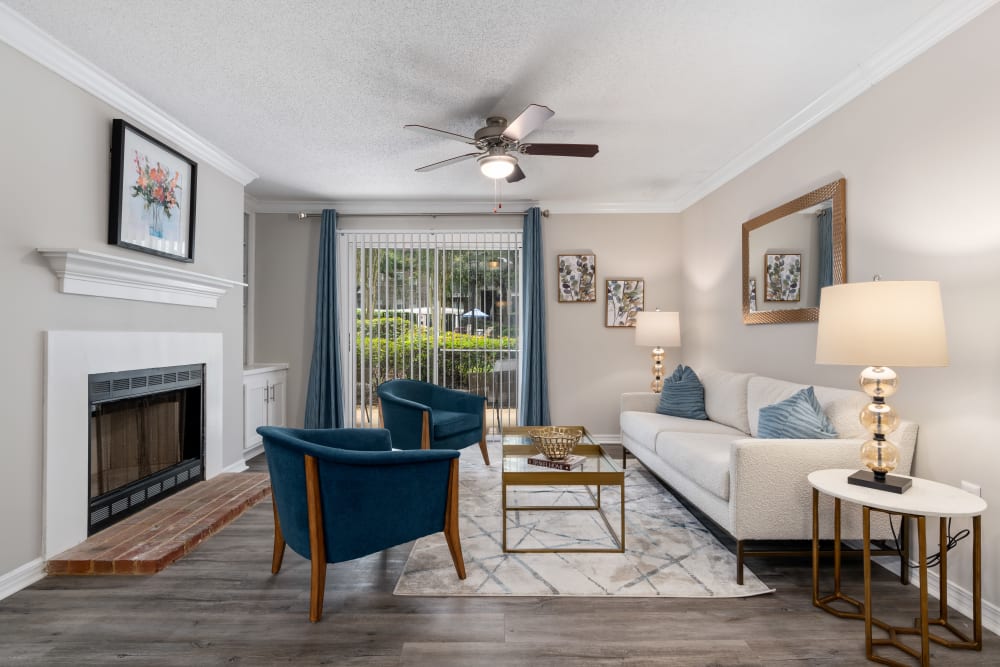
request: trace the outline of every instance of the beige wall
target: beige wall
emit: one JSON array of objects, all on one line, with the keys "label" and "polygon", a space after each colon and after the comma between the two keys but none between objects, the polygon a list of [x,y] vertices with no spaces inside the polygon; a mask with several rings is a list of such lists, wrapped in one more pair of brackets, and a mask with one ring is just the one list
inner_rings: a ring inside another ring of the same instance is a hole
[{"label": "beige wall", "polygon": [[[652,379],[650,349],[634,345],[634,328],[605,328],[605,280],[609,278],[643,278],[645,282],[644,303],[647,310],[681,311],[681,322],[685,316],[681,307],[681,235],[680,216],[673,214],[554,214],[542,220],[546,294],[547,346],[550,409],[553,423],[585,424],[595,435],[618,440],[619,395],[627,391],[647,391]],[[591,253],[596,255],[598,301],[592,303],[558,303],[556,255]],[[667,349],[664,364],[670,371],[679,362],[681,349]]]},{"label": "beige wall", "polygon": [[55,277],[35,249],[39,247],[80,248],[163,264],[232,279],[241,277],[243,186],[205,165],[199,165],[195,263],[186,265],[107,245],[111,120],[121,114],[1,43],[0,72],[4,98],[0,111],[0,296],[6,308],[0,334],[4,379],[0,394],[0,423],[4,424],[3,464],[0,473],[0,521],[0,577],[41,556],[43,424],[43,332],[47,330],[208,331],[224,333],[224,466],[240,461],[242,449],[242,303],[239,289],[224,296],[217,309],[176,306],[57,293]]},{"label": "beige wall", "polygon": [[254,317],[254,362],[281,362],[289,364],[286,396],[288,425],[301,428],[304,417],[305,395],[312,352],[315,313],[316,271],[320,233],[320,221],[313,219],[302,221],[286,214],[257,214],[255,230],[255,275],[251,277],[255,302]]},{"label": "beige wall", "polygon": [[[1000,271],[1000,221],[995,200],[1000,174],[1000,88],[990,82],[1000,81],[1000,6],[989,11],[790,144],[684,212],[684,358],[687,363],[758,372],[798,381],[852,387],[860,369],[814,364],[816,326],[812,323],[747,326],[740,322],[740,225],[755,215],[844,175],[847,181],[848,280],[867,281],[877,272],[885,279],[928,279],[941,281],[951,360],[949,368],[899,369],[901,388],[892,401],[902,415],[921,424],[914,473],[957,486],[964,479],[981,484],[991,510],[984,515],[983,563],[995,562],[1000,555],[1000,466],[995,434],[1000,433],[1000,314],[996,308]],[[968,590],[971,585],[968,539],[955,550],[949,564],[951,579]],[[1000,605],[1000,569],[984,566],[983,593],[987,601]],[[968,526],[970,521],[958,520],[953,530]]]}]

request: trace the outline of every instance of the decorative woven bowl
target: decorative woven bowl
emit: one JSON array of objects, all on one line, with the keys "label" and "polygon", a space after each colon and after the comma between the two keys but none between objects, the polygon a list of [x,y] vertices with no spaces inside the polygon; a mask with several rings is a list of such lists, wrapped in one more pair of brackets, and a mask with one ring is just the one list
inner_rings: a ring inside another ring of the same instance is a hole
[{"label": "decorative woven bowl", "polygon": [[532,429],[527,432],[537,450],[551,460],[560,460],[565,459],[579,442],[583,433],[582,429],[574,427],[566,427],[551,426]]}]

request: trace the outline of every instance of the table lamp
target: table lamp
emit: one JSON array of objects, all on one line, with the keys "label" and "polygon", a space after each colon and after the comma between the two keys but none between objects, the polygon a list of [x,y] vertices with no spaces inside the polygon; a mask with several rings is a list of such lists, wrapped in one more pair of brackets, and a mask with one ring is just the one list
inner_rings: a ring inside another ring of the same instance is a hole
[{"label": "table lamp", "polygon": [[848,483],[902,494],[911,483],[906,477],[888,475],[898,464],[898,447],[885,437],[898,426],[899,418],[895,410],[884,401],[897,390],[897,375],[889,366],[929,367],[946,366],[948,361],[944,321],[939,284],[931,281],[881,281],[876,278],[874,282],[841,284],[822,288],[815,363],[868,366],[860,374],[860,387],[873,401],[861,411],[860,421],[874,437],[861,446],[861,461],[869,470],[861,470],[848,477]]},{"label": "table lamp", "polygon": [[654,379],[650,386],[653,392],[659,393],[662,389],[663,383],[663,361],[665,352],[664,347],[679,347],[681,343],[680,339],[679,312],[662,312],[657,310],[651,312],[643,311],[636,314],[635,344],[639,346],[653,347],[652,354],[653,364],[652,371]]}]

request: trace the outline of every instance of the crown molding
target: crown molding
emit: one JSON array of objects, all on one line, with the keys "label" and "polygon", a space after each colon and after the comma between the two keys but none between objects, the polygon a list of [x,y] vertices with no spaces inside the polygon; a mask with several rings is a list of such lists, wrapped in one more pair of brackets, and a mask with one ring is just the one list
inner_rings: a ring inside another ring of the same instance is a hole
[{"label": "crown molding", "polygon": [[621,214],[678,213],[682,211],[674,201],[613,202],[587,202],[563,200],[541,201],[540,205],[543,209],[547,209],[553,214]]},{"label": "crown molding", "polygon": [[90,94],[111,106],[182,151],[215,168],[244,186],[257,178],[257,174],[228,155],[132,90],[62,44],[4,4],[0,4],[0,40]]},{"label": "crown molding", "polygon": [[679,210],[683,211],[776,151],[841,108],[997,3],[998,0],[966,0],[941,4],[906,31],[895,41],[882,49],[833,87],[818,97],[788,120],[706,179],[677,202]]},{"label": "crown molding", "polygon": [[[478,200],[390,200],[383,201],[361,200],[328,201],[304,200],[266,200],[246,196],[247,212],[267,214],[296,214],[300,212],[318,214],[324,209],[334,208],[342,215],[379,213],[392,214],[471,212],[480,209],[485,216],[492,213],[493,202]],[[605,214],[680,213],[675,202],[585,202],[561,200],[548,201],[515,200],[503,202],[506,210],[525,210],[535,205],[556,214]]]},{"label": "crown molding", "polygon": [[[336,209],[339,215],[383,214],[387,216],[420,213],[463,213],[492,215],[494,204],[491,200],[353,200],[329,201],[307,200],[273,200],[253,199],[254,213],[271,214],[296,214],[300,212],[319,215],[324,209]],[[522,211],[540,204],[531,200],[513,200],[503,202],[504,210]]]}]

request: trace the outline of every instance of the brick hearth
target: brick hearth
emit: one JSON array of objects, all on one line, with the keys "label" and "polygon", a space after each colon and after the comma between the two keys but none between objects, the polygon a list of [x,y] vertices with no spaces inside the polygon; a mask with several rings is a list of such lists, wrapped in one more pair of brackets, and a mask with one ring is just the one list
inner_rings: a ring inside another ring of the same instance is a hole
[{"label": "brick hearth", "polygon": [[76,546],[50,559],[46,564],[48,575],[106,574],[154,574],[190,551],[270,493],[269,476],[265,473],[223,473],[210,480],[193,485],[109,527]]}]

